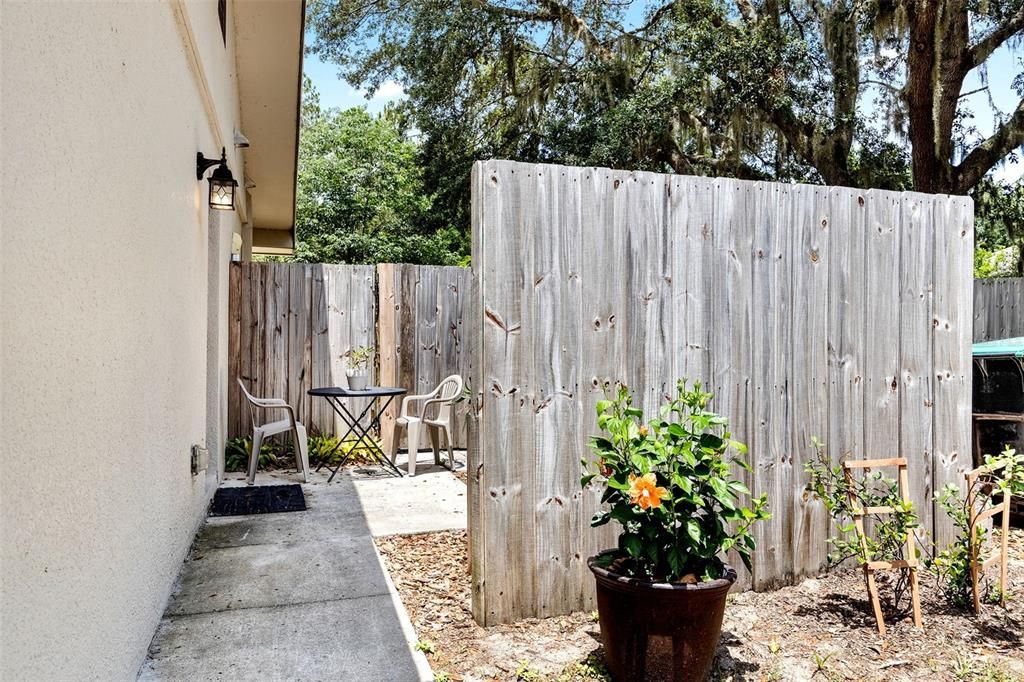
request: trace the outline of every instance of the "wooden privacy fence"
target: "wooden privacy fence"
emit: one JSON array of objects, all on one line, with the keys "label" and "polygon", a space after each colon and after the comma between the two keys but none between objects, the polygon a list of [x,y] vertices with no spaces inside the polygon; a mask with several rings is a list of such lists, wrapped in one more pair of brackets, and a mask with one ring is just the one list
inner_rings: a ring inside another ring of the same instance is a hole
[{"label": "wooden privacy fence", "polygon": [[974,326],[973,341],[978,342],[1024,336],[1024,278],[992,278],[974,280]]},{"label": "wooden privacy fence", "polygon": [[[297,417],[313,432],[341,435],[341,423],[326,402],[306,395],[313,386],[346,386],[343,354],[352,346],[376,346],[380,365],[372,370],[371,383],[406,387],[411,392],[425,392],[450,373],[469,374],[472,343],[466,341],[466,306],[471,304],[471,272],[465,268],[383,264],[378,266],[274,263],[234,263],[230,271],[229,330],[229,435],[233,437],[251,434],[249,410],[234,378],[241,377],[256,396],[283,397],[297,410]],[[381,420],[387,440],[398,407]],[[465,445],[464,432],[460,430],[456,443]]]},{"label": "wooden privacy fence", "polygon": [[972,207],[964,198],[487,161],[476,164],[473,174],[473,260],[479,288],[477,383],[483,390],[478,447],[470,447],[470,526],[474,616],[485,624],[591,608],[593,580],[584,565],[588,556],[614,544],[615,528],[590,529],[600,491],[579,489],[580,461],[596,428],[594,407],[605,386],[622,381],[634,388],[651,418],[678,376],[701,380],[716,395],[712,407],[730,420],[734,437],[748,444],[753,473],[745,478],[754,494],[768,493],[773,519],[757,526],[753,571],[742,580],[758,589],[816,574],[826,561],[828,521],[823,504],[804,493],[804,464],[813,456],[812,435],[826,442],[832,458],[906,457],[912,496],[925,528],[944,542],[951,536],[950,523],[931,503],[932,493],[970,467],[970,386]]}]

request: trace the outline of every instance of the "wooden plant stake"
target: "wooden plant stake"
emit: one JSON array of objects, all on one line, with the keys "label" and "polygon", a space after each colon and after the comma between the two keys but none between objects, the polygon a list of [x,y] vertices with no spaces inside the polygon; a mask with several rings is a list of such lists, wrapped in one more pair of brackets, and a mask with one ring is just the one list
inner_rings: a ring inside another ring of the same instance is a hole
[{"label": "wooden plant stake", "polygon": [[869,507],[861,507],[860,502],[853,494],[854,469],[875,469],[894,466],[898,467],[898,479],[899,495],[904,502],[909,502],[908,492],[909,488],[907,469],[907,461],[904,457],[883,459],[850,460],[843,463],[844,473],[848,486],[848,494],[861,549],[861,556],[867,589],[874,613],[879,634],[885,636],[886,630],[875,577],[876,570],[909,569],[914,625],[919,628],[923,626],[920,605],[917,570],[918,564],[914,548],[914,536],[912,530],[908,531],[906,541],[906,559],[893,561],[870,561],[869,557],[863,517],[870,514],[889,514],[896,511],[890,506]]},{"label": "wooden plant stake", "polygon": [[[1002,498],[1001,502],[984,511],[978,511],[978,502],[980,495],[979,487],[986,484],[985,479],[1006,466],[1006,462],[998,465],[984,465],[972,470],[965,475],[967,488],[966,499],[967,506],[970,549],[970,567],[975,614],[981,613],[980,579],[985,570],[997,562],[1000,566],[1000,604],[1005,607],[1005,596],[1007,588],[1008,564],[1008,543],[1010,508],[1012,496],[1008,491],[1001,491]],[[977,538],[977,532],[981,523],[999,513],[1002,513],[1000,546],[999,553],[994,553],[986,559],[981,559],[981,543]]]}]

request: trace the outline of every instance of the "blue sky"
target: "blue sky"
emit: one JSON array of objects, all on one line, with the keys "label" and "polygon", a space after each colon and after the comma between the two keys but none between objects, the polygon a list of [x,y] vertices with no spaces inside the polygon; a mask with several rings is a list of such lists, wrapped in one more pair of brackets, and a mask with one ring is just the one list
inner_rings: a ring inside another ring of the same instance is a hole
[{"label": "blue sky", "polygon": [[[321,61],[317,56],[306,54],[304,70],[319,91],[322,106],[346,108],[362,106],[372,113],[380,113],[388,103],[402,99],[404,95],[401,85],[393,81],[385,82],[380,89],[372,94],[358,90],[339,78],[337,66]],[[1011,85],[1014,77],[1022,68],[1016,55],[1005,45],[993,54],[988,63],[988,92],[980,92],[970,96],[967,100],[975,115],[974,124],[982,135],[989,135],[993,129],[994,117],[988,102],[989,92],[996,107],[1006,115],[1012,112],[1019,100]],[[1024,159],[1016,164],[1006,164],[994,172],[997,178],[1013,181],[1024,175]],[[978,70],[970,74],[964,85],[963,92],[970,92],[983,87]],[[307,33],[306,44],[311,46],[315,36]],[[624,23],[629,24],[631,19],[628,15]]]}]

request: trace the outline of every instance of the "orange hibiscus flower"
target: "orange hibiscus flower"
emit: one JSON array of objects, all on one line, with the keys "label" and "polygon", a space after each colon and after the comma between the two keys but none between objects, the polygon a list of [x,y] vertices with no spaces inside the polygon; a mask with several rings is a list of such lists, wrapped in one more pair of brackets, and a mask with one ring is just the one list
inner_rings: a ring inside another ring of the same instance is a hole
[{"label": "orange hibiscus flower", "polygon": [[655,473],[648,473],[638,477],[633,474],[629,474],[629,482],[630,486],[628,492],[631,503],[638,504],[643,510],[660,507],[662,498],[668,496],[667,488],[657,486]]}]

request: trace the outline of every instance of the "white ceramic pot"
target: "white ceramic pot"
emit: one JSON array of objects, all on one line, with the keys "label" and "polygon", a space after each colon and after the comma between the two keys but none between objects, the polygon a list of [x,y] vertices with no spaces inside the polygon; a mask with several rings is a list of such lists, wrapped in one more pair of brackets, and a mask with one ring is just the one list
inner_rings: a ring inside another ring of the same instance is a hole
[{"label": "white ceramic pot", "polygon": [[364,390],[367,388],[368,380],[368,373],[351,370],[347,370],[346,373],[347,377],[348,387],[351,390]]}]

